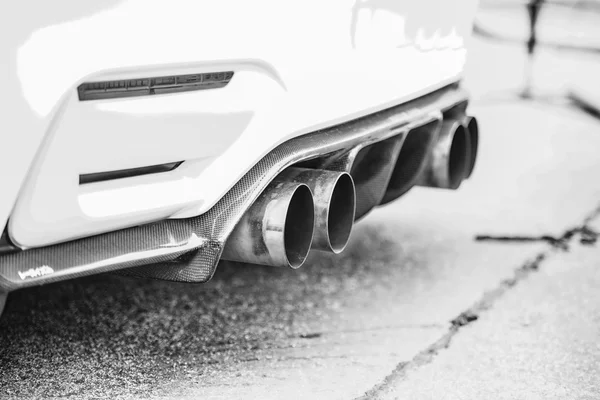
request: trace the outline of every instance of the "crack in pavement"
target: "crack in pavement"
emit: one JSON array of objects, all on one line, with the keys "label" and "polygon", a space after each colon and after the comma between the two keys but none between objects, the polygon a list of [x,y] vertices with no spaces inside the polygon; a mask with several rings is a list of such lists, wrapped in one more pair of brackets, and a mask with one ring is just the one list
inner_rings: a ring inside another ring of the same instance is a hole
[{"label": "crack in pavement", "polygon": [[475,241],[515,242],[521,243],[526,242],[546,242],[552,246],[558,248],[565,250],[568,250],[568,244],[575,234],[580,234],[580,243],[586,245],[591,245],[595,244],[600,234],[584,224],[583,226],[574,228],[567,231],[561,236],[558,238],[550,235],[530,236],[510,236],[476,235]]},{"label": "crack in pavement", "polygon": [[357,329],[343,329],[327,330],[316,332],[305,333],[287,336],[290,338],[311,339],[320,338],[326,335],[331,335],[351,333],[357,333],[372,332],[388,330],[403,330],[416,329],[414,330],[428,329],[443,328],[443,324],[433,323],[429,323],[425,324],[396,324]]},{"label": "crack in pavement", "polygon": [[549,242],[551,249],[544,251],[515,270],[512,277],[502,281],[495,289],[485,292],[481,298],[470,307],[451,320],[449,329],[445,334],[427,348],[417,354],[412,360],[400,362],[393,371],[377,384],[356,400],[363,400],[375,398],[378,394],[391,387],[399,380],[406,377],[409,372],[432,362],[439,352],[449,347],[453,338],[465,327],[477,321],[480,315],[493,306],[495,302],[517,284],[539,269],[541,264],[553,253],[557,251],[569,251],[569,243],[578,236],[581,244],[588,245],[594,245],[600,235],[587,225],[600,215],[600,204],[583,222],[580,226],[567,230],[560,237],[546,236],[531,237],[515,236],[500,236],[496,237],[480,235],[476,236],[475,240],[488,240],[506,242],[541,241]]}]

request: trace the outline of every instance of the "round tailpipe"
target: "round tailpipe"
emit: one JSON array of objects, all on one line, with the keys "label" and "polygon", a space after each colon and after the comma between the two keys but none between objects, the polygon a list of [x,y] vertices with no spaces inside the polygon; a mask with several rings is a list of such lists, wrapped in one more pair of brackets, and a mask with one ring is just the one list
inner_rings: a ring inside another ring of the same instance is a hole
[{"label": "round tailpipe", "polygon": [[353,227],[355,212],[355,189],[352,177],[347,173],[316,169],[288,168],[277,178],[305,184],[312,190],[315,210],[315,230],[311,247],[316,250],[331,252],[337,254],[344,250],[348,242]]},{"label": "round tailpipe", "polygon": [[419,180],[418,185],[423,186],[450,189],[457,189],[467,174],[471,161],[470,150],[471,152],[470,138],[467,130],[461,122],[453,120],[443,121],[437,141],[434,145],[429,156],[428,163]]},{"label": "round tailpipe", "polygon": [[314,230],[314,217],[315,213],[312,193],[307,185],[300,183],[275,179],[263,192],[246,212],[236,226],[227,241],[221,258],[225,260],[272,266],[299,268],[305,261],[310,249]]},{"label": "round tailpipe", "polygon": [[466,129],[469,136],[470,144],[470,157],[468,166],[464,180],[470,177],[475,167],[478,149],[478,141],[479,135],[478,122],[476,118],[472,116],[466,116],[463,121],[463,125]]}]

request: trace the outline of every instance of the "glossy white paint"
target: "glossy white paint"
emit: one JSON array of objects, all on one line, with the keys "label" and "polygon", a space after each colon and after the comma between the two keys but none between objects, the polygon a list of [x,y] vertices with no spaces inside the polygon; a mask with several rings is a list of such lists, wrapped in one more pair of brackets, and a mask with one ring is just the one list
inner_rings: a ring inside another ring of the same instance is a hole
[{"label": "glossy white paint", "polygon": [[[0,92],[3,109],[10,111],[1,136],[0,156],[3,190],[0,199],[0,225],[10,216],[9,234],[14,241],[25,247],[39,246],[161,219],[198,215],[209,209],[255,162],[284,140],[407,101],[460,78],[465,61],[465,42],[470,32],[475,1],[312,0],[283,2],[274,0],[247,2],[239,0],[202,1],[116,0],[106,3],[59,0],[23,27],[18,24],[39,1],[27,0],[10,5],[15,22],[0,16],[14,35],[0,38],[0,60],[8,69],[8,90]],[[146,97],[80,102],[75,89],[82,82],[235,70],[231,83],[222,89]],[[81,174],[181,161],[185,162],[172,172],[79,186],[77,177]]]}]

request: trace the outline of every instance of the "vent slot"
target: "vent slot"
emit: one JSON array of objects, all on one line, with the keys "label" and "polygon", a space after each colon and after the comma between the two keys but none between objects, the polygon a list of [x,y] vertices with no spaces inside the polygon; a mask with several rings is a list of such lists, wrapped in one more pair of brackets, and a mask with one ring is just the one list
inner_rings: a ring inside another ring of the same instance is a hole
[{"label": "vent slot", "polygon": [[136,79],[82,83],[78,88],[79,101],[121,98],[143,96],[201,90],[221,88],[227,85],[234,75],[234,71],[221,72],[181,75]]},{"label": "vent slot", "polygon": [[173,170],[183,163],[183,161],[168,163],[164,164],[135,168],[87,174],[83,174],[79,176],[79,185],[86,184],[107,181],[132,177],[144,175],[168,172]]},{"label": "vent slot", "polygon": [[[4,254],[11,253],[19,251],[19,247],[18,249],[11,241],[8,234],[7,229],[6,227],[2,232],[0,236],[0,254]],[[0,313],[1,311],[1,305],[0,307]]]}]

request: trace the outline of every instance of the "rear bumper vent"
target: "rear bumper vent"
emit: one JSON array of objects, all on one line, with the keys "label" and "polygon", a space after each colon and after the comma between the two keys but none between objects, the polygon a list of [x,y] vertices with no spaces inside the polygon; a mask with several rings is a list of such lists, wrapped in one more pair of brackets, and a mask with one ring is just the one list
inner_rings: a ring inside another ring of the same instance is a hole
[{"label": "rear bumper vent", "polygon": [[80,185],[85,184],[107,181],[138,176],[172,171],[182,164],[183,160],[178,162],[168,163],[164,164],[135,168],[87,174],[83,174],[79,176],[79,181]]},{"label": "rear bumper vent", "polygon": [[[0,236],[0,254],[3,254],[15,252],[19,250],[10,240],[8,235],[7,228],[5,228],[2,232]],[[0,313],[2,308],[0,305]]]},{"label": "rear bumper vent", "polygon": [[233,71],[220,72],[169,76],[149,78],[83,83],[78,87],[79,100],[82,101],[131,97],[201,90],[221,88],[227,85],[234,75]]}]

